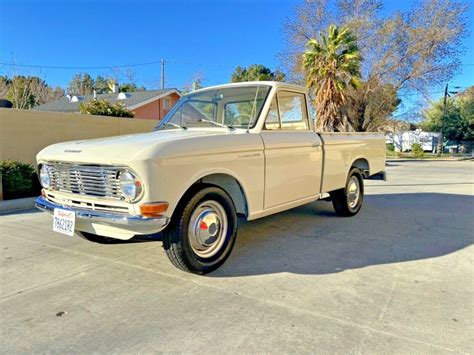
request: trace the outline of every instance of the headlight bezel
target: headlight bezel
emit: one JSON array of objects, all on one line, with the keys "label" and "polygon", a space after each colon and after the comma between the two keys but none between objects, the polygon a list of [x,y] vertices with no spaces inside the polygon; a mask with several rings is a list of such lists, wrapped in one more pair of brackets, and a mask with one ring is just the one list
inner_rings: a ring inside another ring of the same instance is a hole
[{"label": "headlight bezel", "polygon": [[124,168],[119,173],[118,178],[120,185],[120,191],[123,199],[129,203],[138,201],[141,197],[144,191],[142,182],[138,177],[136,173],[135,173],[130,169]]}]

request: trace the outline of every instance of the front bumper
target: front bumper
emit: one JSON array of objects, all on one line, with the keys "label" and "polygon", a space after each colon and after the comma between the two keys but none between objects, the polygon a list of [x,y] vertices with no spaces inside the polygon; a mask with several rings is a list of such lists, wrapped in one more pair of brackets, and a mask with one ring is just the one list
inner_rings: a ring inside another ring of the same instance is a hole
[{"label": "front bumper", "polygon": [[53,214],[55,208],[59,208],[74,211],[76,219],[76,229],[80,231],[90,232],[118,239],[129,239],[135,235],[156,233],[164,229],[169,222],[169,218],[163,216],[154,218],[149,218],[138,215],[136,216],[120,213],[105,212],[66,206],[51,202],[42,196],[35,198],[35,207],[43,211]]}]

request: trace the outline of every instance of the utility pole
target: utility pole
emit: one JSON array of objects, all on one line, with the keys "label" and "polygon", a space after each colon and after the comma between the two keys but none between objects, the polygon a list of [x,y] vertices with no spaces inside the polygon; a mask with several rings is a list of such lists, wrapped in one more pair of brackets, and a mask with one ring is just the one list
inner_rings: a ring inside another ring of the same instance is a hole
[{"label": "utility pole", "polygon": [[448,93],[448,84],[446,84],[445,88],[443,106],[442,123],[440,135],[439,139],[438,144],[437,156],[440,157],[443,152],[444,131],[445,127],[445,123],[446,109]]},{"label": "utility pole", "polygon": [[161,89],[164,89],[165,83],[165,63],[164,59],[161,59]]}]

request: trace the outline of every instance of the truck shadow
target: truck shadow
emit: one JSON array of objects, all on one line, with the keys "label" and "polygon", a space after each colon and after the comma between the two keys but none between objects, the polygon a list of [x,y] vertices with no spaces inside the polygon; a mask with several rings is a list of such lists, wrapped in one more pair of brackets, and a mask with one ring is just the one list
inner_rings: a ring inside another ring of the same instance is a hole
[{"label": "truck shadow", "polygon": [[236,245],[231,256],[222,267],[209,275],[211,277],[230,277],[269,274],[287,272],[301,274],[327,274],[382,264],[403,262],[438,257],[452,253],[471,245],[474,240],[474,196],[433,193],[402,193],[404,194],[366,195],[363,208],[357,216],[350,218],[337,217],[333,212],[331,203],[321,201],[252,222],[241,222]]}]

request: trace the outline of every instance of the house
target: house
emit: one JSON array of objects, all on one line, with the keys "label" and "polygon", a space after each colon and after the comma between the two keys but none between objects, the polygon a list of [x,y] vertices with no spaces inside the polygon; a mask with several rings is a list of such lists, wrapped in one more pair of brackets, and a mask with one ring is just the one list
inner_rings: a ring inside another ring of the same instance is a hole
[{"label": "house", "polygon": [[394,144],[395,151],[403,152],[412,150],[412,146],[415,142],[421,144],[423,150],[426,151],[435,152],[437,148],[438,140],[441,133],[435,132],[426,132],[419,129],[406,131],[408,130],[391,132],[386,134],[386,143],[390,143]]},{"label": "house", "polygon": [[119,103],[123,104],[128,109],[134,113],[134,118],[156,120],[161,120],[182,95],[177,89],[162,89],[160,90],[149,90],[143,91],[118,93],[118,92],[103,94],[79,96],[66,96],[54,101],[35,107],[34,110],[45,111],[66,112],[71,113],[80,112],[80,102],[88,102],[94,99],[103,99],[112,104]]}]

